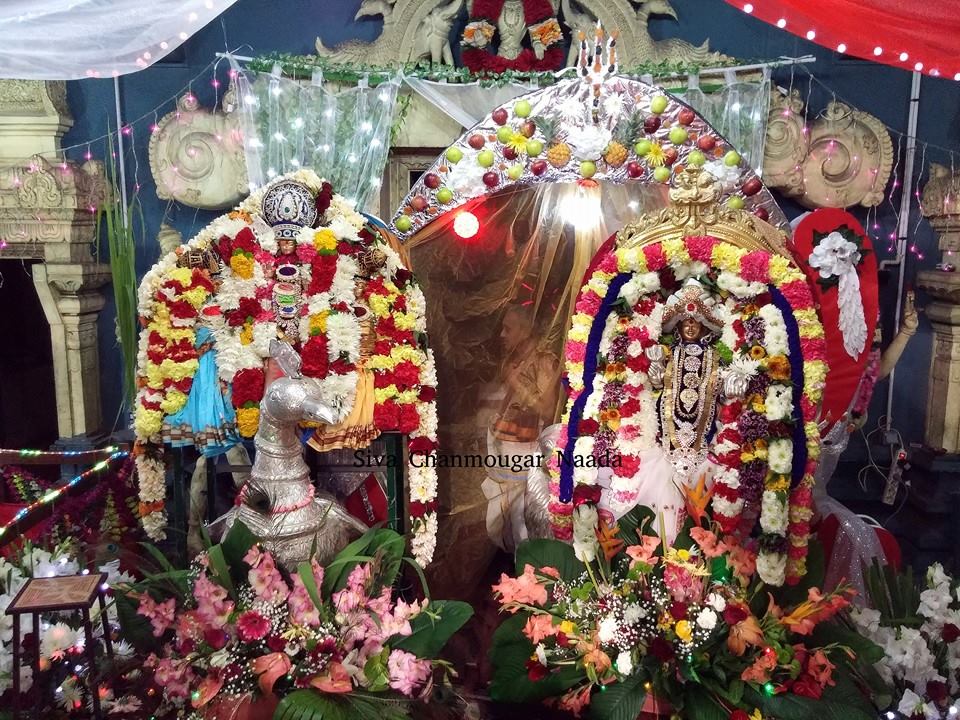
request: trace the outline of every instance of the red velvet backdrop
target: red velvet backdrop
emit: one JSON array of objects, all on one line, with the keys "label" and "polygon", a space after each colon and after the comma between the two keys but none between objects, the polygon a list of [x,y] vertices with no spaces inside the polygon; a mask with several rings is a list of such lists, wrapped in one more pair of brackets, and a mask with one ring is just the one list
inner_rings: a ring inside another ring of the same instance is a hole
[{"label": "red velvet backdrop", "polygon": [[956,51],[960,35],[960,0],[941,0],[926,2],[914,0],[726,0],[730,5],[745,11],[768,23],[833,50],[843,43],[846,54],[910,70],[918,69],[928,74],[960,79],[960,54]]}]

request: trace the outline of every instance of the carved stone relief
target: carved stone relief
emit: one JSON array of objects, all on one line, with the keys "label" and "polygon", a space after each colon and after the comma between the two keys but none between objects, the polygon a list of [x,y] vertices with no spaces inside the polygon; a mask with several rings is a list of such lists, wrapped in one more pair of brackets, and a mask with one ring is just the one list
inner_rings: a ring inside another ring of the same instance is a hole
[{"label": "carved stone relief", "polygon": [[[435,63],[454,64],[449,39],[464,0],[364,0],[355,17],[383,17],[383,30],[374,42],[350,41],[332,48],[326,47],[318,36],[316,43],[317,53],[334,61],[370,64],[387,64],[425,59]],[[566,64],[575,65],[578,30],[592,32],[598,19],[606,29],[619,31],[618,52],[621,66],[628,67],[648,62],[713,63],[724,57],[709,50],[709,39],[697,47],[686,41],[674,38],[655,40],[648,30],[649,19],[655,16],[678,17],[669,0],[551,0],[561,22],[573,40]],[[515,49],[508,44],[500,53],[505,55]]]},{"label": "carved stone relief", "polygon": [[780,190],[807,208],[830,207],[846,208],[853,205],[874,206],[882,202],[892,168],[893,150],[889,132],[877,118],[837,101],[832,101],[820,116],[810,121],[804,117],[804,103],[796,89],[789,96],[781,92],[772,94],[763,164],[765,184]]},{"label": "carved stone relief", "polygon": [[190,207],[213,210],[231,207],[248,193],[246,166],[239,124],[239,114],[235,114],[236,88],[232,85],[223,98],[222,110],[202,108],[193,93],[189,93],[178,99],[176,109],[161,119],[150,139],[149,148],[149,162],[156,185],[158,197],[163,200],[174,200]]}]

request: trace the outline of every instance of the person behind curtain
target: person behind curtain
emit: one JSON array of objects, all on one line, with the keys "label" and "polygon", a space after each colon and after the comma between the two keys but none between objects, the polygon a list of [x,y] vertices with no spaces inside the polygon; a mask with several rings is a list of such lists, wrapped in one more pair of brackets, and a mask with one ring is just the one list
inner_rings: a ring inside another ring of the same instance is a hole
[{"label": "person behind curtain", "polygon": [[505,550],[512,551],[524,536],[523,501],[528,471],[526,467],[514,471],[513,459],[536,457],[539,451],[538,438],[543,428],[552,422],[557,400],[560,362],[557,356],[541,348],[534,330],[534,319],[532,307],[519,305],[509,305],[503,318],[500,336],[504,355],[491,400],[497,403],[498,408],[487,431],[487,455],[505,459],[489,469],[488,476],[483,482],[482,489],[488,501],[487,528],[491,540]]}]

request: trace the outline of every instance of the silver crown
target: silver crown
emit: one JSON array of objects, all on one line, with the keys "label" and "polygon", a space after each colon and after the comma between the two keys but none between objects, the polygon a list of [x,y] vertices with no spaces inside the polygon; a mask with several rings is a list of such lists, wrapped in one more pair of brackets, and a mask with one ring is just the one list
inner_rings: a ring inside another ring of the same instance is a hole
[{"label": "silver crown", "polygon": [[276,239],[295,239],[302,227],[313,227],[316,223],[318,216],[314,195],[305,184],[287,180],[277,183],[264,194],[261,207],[262,216],[274,231]]}]

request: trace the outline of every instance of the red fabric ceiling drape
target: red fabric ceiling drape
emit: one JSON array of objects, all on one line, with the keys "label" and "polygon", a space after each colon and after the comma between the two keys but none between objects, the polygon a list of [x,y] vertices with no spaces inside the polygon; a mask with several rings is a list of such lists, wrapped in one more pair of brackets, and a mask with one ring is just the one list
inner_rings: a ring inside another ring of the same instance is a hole
[{"label": "red fabric ceiling drape", "polygon": [[911,71],[920,70],[926,74],[960,80],[960,0],[726,0],[727,3],[768,23],[833,50]]}]

